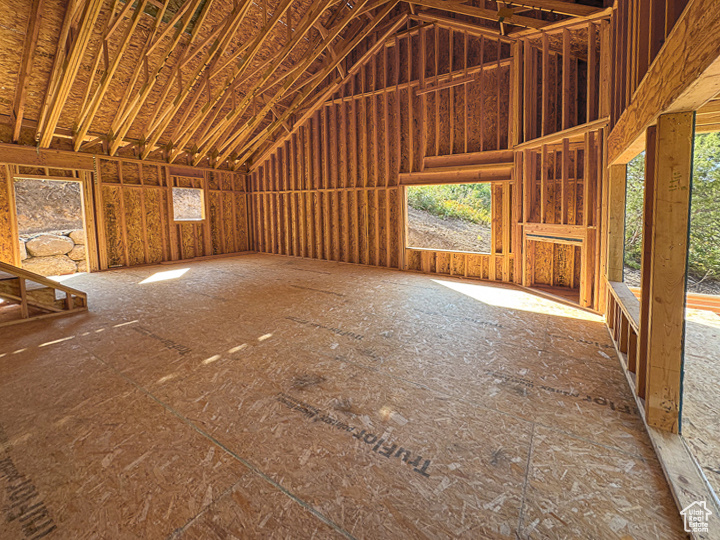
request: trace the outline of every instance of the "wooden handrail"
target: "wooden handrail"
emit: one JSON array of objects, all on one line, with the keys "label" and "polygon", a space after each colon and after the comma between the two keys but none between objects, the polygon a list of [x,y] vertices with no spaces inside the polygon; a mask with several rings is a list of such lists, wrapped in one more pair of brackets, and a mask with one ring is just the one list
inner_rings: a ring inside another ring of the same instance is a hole
[{"label": "wooden handrail", "polygon": [[[58,283],[43,276],[15,266],[0,262],[0,271],[12,276],[11,280],[17,280],[17,291],[11,285],[9,290],[0,290],[0,297],[13,303],[17,303],[20,307],[20,318],[5,320],[0,321],[0,327],[39,319],[84,311],[88,310],[87,293],[78,290]],[[34,292],[47,290],[52,289],[52,298],[46,298],[42,295],[38,298],[34,297]],[[45,289],[38,289],[28,290],[26,280],[45,286]],[[30,315],[29,307],[36,308],[49,313]],[[65,292],[65,298],[57,299],[55,293],[58,289]],[[44,302],[48,299],[49,303]]]},{"label": "wooden handrail", "polygon": [[87,295],[86,293],[62,284],[35,273],[29,271],[0,261],[0,270],[13,275],[16,277],[21,277],[31,281],[81,297],[87,300]]}]

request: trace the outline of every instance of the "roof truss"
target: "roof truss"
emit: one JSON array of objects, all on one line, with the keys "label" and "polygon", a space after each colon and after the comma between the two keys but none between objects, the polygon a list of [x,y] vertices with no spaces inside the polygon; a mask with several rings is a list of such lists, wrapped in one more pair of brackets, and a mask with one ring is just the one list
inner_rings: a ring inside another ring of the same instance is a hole
[{"label": "roof truss", "polygon": [[[352,69],[345,60],[361,41],[395,26],[400,14],[408,24],[436,24],[510,42],[522,36],[545,32],[566,21],[597,17],[600,9],[563,0],[524,0],[499,2],[497,10],[474,6],[461,0],[407,0],[402,12],[397,9],[400,0],[305,0],[307,7],[293,9],[297,0],[186,0],[167,17],[174,0],[69,0],[60,30],[57,51],[37,121],[25,118],[24,106],[44,0],[33,0],[12,106],[13,139],[18,140],[22,127],[36,127],[36,138],[40,147],[49,147],[55,136],[72,137],[75,151],[87,151],[102,143],[104,152],[114,155],[132,145],[144,160],[161,148],[170,163],[188,155],[195,166],[210,157],[214,167],[256,159],[279,138],[288,134],[333,86],[346,80]],[[80,68],[90,70],[89,81],[82,89],[71,128],[63,111],[71,95]],[[132,50],[134,64],[129,72],[120,69]],[[107,121],[107,105],[111,95],[119,100]],[[221,20],[208,16],[222,7],[230,11]],[[144,16],[149,5],[158,10],[150,24]],[[95,129],[101,116],[106,127]],[[122,84],[122,91],[111,90]]]}]

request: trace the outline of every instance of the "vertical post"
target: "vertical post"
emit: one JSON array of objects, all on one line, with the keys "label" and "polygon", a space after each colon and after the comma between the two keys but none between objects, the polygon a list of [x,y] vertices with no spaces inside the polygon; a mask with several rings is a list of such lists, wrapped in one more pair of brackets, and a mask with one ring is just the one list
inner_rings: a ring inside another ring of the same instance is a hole
[{"label": "vertical post", "polygon": [[516,145],[520,143],[522,124],[522,51],[519,42],[514,42],[511,46],[511,55],[512,61],[510,71],[510,108],[508,132],[508,148],[512,149]]},{"label": "vertical post", "polygon": [[532,91],[535,85],[532,76],[532,65],[534,53],[528,40],[523,40],[523,56],[522,60],[523,78],[523,84],[522,88],[523,94],[523,141],[531,140],[535,135],[532,129],[532,123],[531,119],[534,117],[535,103],[536,96]]},{"label": "vertical post", "polygon": [[212,231],[210,222],[211,218],[210,190],[208,178],[210,173],[206,171],[203,174],[203,178],[201,182],[203,202],[203,221],[202,225],[203,231],[203,255],[208,256],[213,255]]},{"label": "vertical post", "polygon": [[[10,247],[10,259],[6,261],[17,267],[22,267],[22,262],[19,247],[19,237],[16,200],[15,195],[15,179],[11,172],[11,166],[7,165],[0,165],[4,168],[7,193],[6,197],[7,205],[6,215],[8,219],[10,227],[10,238],[12,239]],[[2,173],[0,173],[0,186],[2,182]],[[0,199],[4,198],[0,194]]]},{"label": "vertical post", "polygon": [[641,322],[647,324],[647,359],[646,418],[649,425],[676,433],[680,432],[680,412],[685,322],[684,318],[690,201],[691,193],[694,126],[694,111],[661,115],[658,120],[655,153],[653,208],[650,238],[650,283],[642,294],[649,297],[649,307],[646,320]]},{"label": "vertical post", "polygon": [[550,101],[549,76],[550,66],[549,39],[547,33],[542,33],[542,84],[541,88],[542,108],[541,135],[545,135],[551,132],[550,123]]},{"label": "vertical post", "polygon": [[[561,109],[562,129],[564,130],[570,127],[570,103],[574,96],[571,95],[570,61],[571,59],[571,44],[570,31],[565,27],[562,34],[563,38],[562,59],[562,82],[561,105]],[[556,71],[559,64],[559,60],[556,64]],[[591,72],[588,69],[588,77]],[[592,30],[589,25],[589,31]]]},{"label": "vertical post", "polygon": [[623,281],[624,235],[625,205],[627,165],[623,164],[610,166],[609,181],[608,210],[608,228],[607,235],[608,241],[607,264],[607,281]]},{"label": "vertical post", "polygon": [[645,178],[643,217],[641,277],[641,306],[639,335],[636,376],[637,374],[636,387],[638,396],[644,399],[646,395],[648,328],[647,324],[650,302],[650,297],[648,293],[651,288],[650,283],[651,278],[650,269],[652,224],[653,220],[656,155],[656,126],[651,126],[646,131]]},{"label": "vertical post", "polygon": [[21,302],[20,307],[21,305],[21,318],[25,319],[29,318],[29,313],[28,308],[26,283],[24,278],[20,277],[18,279],[20,294]]}]

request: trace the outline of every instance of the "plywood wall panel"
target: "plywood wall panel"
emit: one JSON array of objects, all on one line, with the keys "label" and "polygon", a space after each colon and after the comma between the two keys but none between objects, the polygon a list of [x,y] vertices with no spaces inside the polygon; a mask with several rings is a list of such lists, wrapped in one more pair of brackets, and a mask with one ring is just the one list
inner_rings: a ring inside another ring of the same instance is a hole
[{"label": "plywood wall panel", "polygon": [[120,183],[119,162],[112,160],[99,160],[99,169],[103,183]]},{"label": "plywood wall panel", "polygon": [[165,216],[165,207],[163,198],[164,190],[160,188],[143,190],[144,202],[145,224],[148,238],[147,247],[147,257],[146,262],[153,264],[160,262],[167,259],[166,250]]},{"label": "plywood wall panel", "polygon": [[221,215],[221,193],[216,191],[211,191],[209,195],[209,215],[212,238],[212,250],[214,255],[223,253],[222,238],[222,231],[223,225]]},{"label": "plywood wall panel", "polygon": [[196,245],[197,227],[192,223],[183,223],[179,225],[179,238],[181,259],[190,259],[196,257],[198,252]]},{"label": "plywood wall panel", "polygon": [[240,251],[237,246],[238,244],[238,234],[235,234],[237,220],[234,214],[234,200],[236,196],[233,192],[222,194],[222,215],[224,246],[224,254]]},{"label": "plywood wall panel", "polygon": [[[227,172],[192,171],[193,176],[169,176],[165,167],[112,158],[98,158],[98,171],[100,184],[99,207],[103,214],[97,222],[104,225],[105,235],[100,235],[100,250],[107,251],[108,266],[131,266],[187,258],[231,253],[248,250],[248,218],[245,206],[245,178],[238,174]],[[206,222],[177,224],[173,221],[172,187],[198,188],[204,190]]]},{"label": "plywood wall panel", "polygon": [[159,166],[152,164],[143,164],[142,167],[141,172],[143,180],[143,184],[149,186],[160,186],[160,177]]},{"label": "plywood wall panel", "polygon": [[123,212],[121,206],[122,188],[118,186],[105,185],[101,187],[103,204],[102,208],[104,216],[107,261],[109,267],[124,266],[128,264],[125,254],[122,219]]},{"label": "plywood wall panel", "polygon": [[127,245],[128,260],[127,262],[128,266],[133,266],[146,263],[146,240],[143,233],[145,231],[142,198],[142,190],[138,188],[123,187],[122,191],[124,211],[125,229],[125,233]]},{"label": "plywood wall panel", "polygon": [[121,162],[122,180],[124,184],[140,185],[141,183],[140,164],[133,162]]}]

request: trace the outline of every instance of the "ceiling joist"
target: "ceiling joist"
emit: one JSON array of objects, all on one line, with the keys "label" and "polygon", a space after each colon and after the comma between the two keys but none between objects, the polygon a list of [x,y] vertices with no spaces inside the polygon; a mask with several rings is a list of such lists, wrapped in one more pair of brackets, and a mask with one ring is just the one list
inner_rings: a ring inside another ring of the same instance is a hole
[{"label": "ceiling joist", "polygon": [[[458,14],[496,22],[500,22],[503,18],[500,11],[494,11],[487,9],[475,7],[452,0],[410,0],[412,4]],[[512,14],[504,17],[503,23],[529,28],[540,29],[550,23],[539,19]]]},{"label": "ceiling joist", "polygon": [[576,17],[585,17],[595,13],[600,10],[594,7],[561,0],[522,0],[518,1],[507,2],[507,6],[517,6],[547,12]]}]

